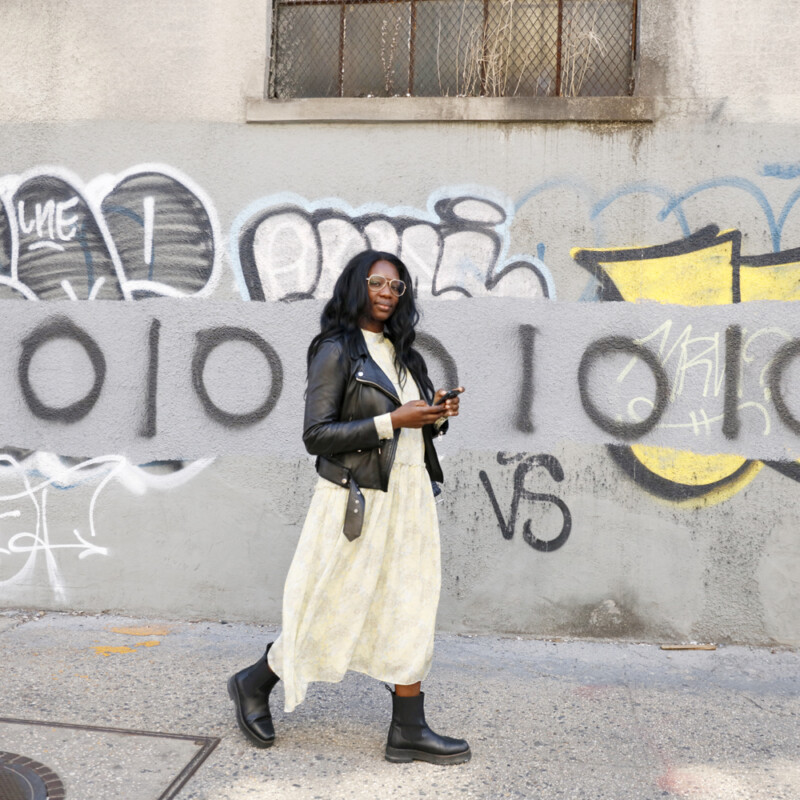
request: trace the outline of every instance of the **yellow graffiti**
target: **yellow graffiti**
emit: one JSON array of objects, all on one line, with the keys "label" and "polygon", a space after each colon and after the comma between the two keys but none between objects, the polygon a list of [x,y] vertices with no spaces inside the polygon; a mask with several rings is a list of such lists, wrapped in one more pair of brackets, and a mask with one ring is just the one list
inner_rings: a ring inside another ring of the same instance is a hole
[{"label": "yellow graffiti", "polygon": [[[713,225],[685,239],[656,247],[634,248],[573,249],[571,254],[577,262],[592,272],[600,282],[606,299],[621,299],[632,303],[646,300],[691,306],[727,304],[759,300],[800,300],[800,252],[796,250],[748,258],[740,256],[741,233],[737,230],[720,231]],[[637,471],[644,484],[652,475],[675,486],[673,499],[684,505],[700,507],[727,500],[752,481],[764,464],[734,455],[705,455],[663,448],[635,445],[628,449],[642,470]]]},{"label": "yellow graffiti", "polygon": [[609,261],[599,258],[597,263],[612,280],[626,301],[652,300],[663,303],[690,305],[732,304],[732,242],[728,240],[716,243],[697,251],[636,261],[627,260]]},{"label": "yellow graffiti", "polygon": [[134,648],[123,646],[97,646],[93,648],[97,654],[107,657],[113,654],[118,654],[135,652]]},{"label": "yellow graffiti", "polygon": [[170,629],[163,626],[138,626],[136,627],[115,627],[110,630],[115,633],[134,636],[164,636],[170,634]]},{"label": "yellow graffiti", "polygon": [[[741,232],[734,229],[721,231],[711,226],[684,240],[647,248],[621,248],[573,249],[570,255],[601,279],[609,278],[624,300],[634,302],[645,300],[693,306],[729,304],[737,301],[774,300],[800,300],[800,255],[797,249],[758,257],[740,257]],[[740,299],[734,297],[734,274],[738,270]]]},{"label": "yellow graffiti", "polygon": [[[708,493],[695,498],[679,501],[681,505],[697,508],[712,505],[729,499],[753,480],[764,465],[758,461],[749,462],[744,458],[733,455],[705,455],[664,448],[639,445],[633,445],[631,449],[637,460],[654,474],[683,486],[708,487]],[[746,465],[746,469],[734,479],[719,485],[728,479]]]},{"label": "yellow graffiti", "polygon": [[128,646],[95,646],[93,649],[95,650],[96,654],[108,657],[114,654],[122,654],[135,652],[137,647],[152,647],[160,645],[160,642],[156,640],[150,640],[148,641],[134,644],[132,647]]},{"label": "yellow graffiti", "polygon": [[800,261],[790,261],[777,265],[762,266],[756,267],[741,265],[741,301],[770,300],[778,299],[785,300],[800,300]]}]

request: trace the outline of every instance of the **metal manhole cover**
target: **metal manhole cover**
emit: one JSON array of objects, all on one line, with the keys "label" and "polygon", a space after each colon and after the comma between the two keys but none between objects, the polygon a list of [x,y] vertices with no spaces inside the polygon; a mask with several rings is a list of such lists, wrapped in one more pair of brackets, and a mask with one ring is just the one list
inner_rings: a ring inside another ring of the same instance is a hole
[{"label": "metal manhole cover", "polygon": [[[173,800],[220,742],[220,738],[203,736],[92,726],[59,722],[15,719],[0,717],[0,742],[15,742],[15,747],[36,757],[45,759],[66,776],[66,788],[54,770],[28,757],[0,751],[0,774],[4,765],[15,768],[7,773],[10,797],[6,797],[0,786],[0,800],[65,800],[106,800],[110,797],[134,798],[138,800]],[[19,794],[16,766],[27,766],[39,777],[46,787],[47,794],[32,794],[28,785],[24,785],[24,793]],[[101,752],[119,766],[111,770],[107,758],[99,757]],[[118,785],[112,790],[105,785],[111,777]]]},{"label": "metal manhole cover", "polygon": [[63,800],[65,796],[64,786],[57,774],[44,764],[21,755],[7,752],[0,752],[0,800]]}]

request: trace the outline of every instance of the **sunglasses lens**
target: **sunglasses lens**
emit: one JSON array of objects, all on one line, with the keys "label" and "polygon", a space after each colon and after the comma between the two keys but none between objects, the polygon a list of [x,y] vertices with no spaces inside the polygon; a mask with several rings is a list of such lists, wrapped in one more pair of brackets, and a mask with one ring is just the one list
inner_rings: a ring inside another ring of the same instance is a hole
[{"label": "sunglasses lens", "polygon": [[390,281],[382,276],[370,276],[367,280],[369,289],[376,291],[380,291],[386,284],[388,282],[391,292],[397,296],[402,296],[405,291],[406,287],[405,283],[403,281],[396,279]]}]

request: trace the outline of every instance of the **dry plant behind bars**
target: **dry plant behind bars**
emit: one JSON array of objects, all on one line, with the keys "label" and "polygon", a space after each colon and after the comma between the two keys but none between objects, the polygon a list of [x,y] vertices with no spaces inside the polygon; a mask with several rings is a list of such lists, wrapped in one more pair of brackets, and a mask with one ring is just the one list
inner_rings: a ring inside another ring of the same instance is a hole
[{"label": "dry plant behind bars", "polygon": [[597,32],[597,11],[595,10],[591,21],[582,25],[580,20],[576,20],[577,14],[566,19],[564,28],[563,45],[563,65],[562,96],[577,97],[580,93],[588,70],[594,55],[603,56],[605,51],[603,43]]},{"label": "dry plant behind bars", "polygon": [[[513,45],[515,0],[501,0],[494,22],[465,24],[466,0],[462,1],[456,47],[456,96],[512,96],[517,94],[531,56],[526,51],[521,65],[517,67],[514,62],[515,51]],[[437,42],[437,71],[441,93],[446,94],[441,82],[441,22],[440,18]],[[516,81],[511,77],[516,73]]]},{"label": "dry plant behind bars", "polygon": [[544,95],[617,95],[631,93],[637,0],[378,0],[274,0],[275,12],[271,58],[270,97],[438,95],[506,97]]},{"label": "dry plant behind bars", "polygon": [[[491,96],[512,96],[517,94],[531,55],[526,51],[522,65],[516,71],[513,59],[514,53],[513,49],[515,0],[502,0],[496,22],[492,26],[487,26],[480,67],[484,82],[484,94]],[[509,92],[511,75],[514,71],[518,72],[516,82]]]},{"label": "dry plant behind bars", "polygon": [[381,45],[380,54],[384,75],[385,90],[388,97],[394,95],[394,82],[395,64],[399,39],[401,20],[400,16],[394,15],[394,25],[390,35],[389,31],[391,24],[390,19],[384,18],[381,23]]}]

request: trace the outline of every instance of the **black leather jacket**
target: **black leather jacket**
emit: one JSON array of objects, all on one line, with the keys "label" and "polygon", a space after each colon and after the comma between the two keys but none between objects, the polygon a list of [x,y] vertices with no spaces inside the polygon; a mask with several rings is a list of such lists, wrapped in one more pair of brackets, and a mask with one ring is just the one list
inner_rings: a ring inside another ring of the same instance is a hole
[{"label": "black leather jacket", "polygon": [[[303,440],[308,452],[317,456],[317,471],[323,477],[350,489],[344,528],[345,535],[351,540],[360,535],[365,503],[360,488],[387,490],[400,430],[395,429],[393,438],[380,440],[372,417],[394,411],[401,403],[393,384],[369,354],[365,341],[359,335],[350,346],[340,337],[323,341],[309,364],[305,410]],[[434,426],[425,426],[422,430],[426,466],[432,481],[442,481],[443,477],[433,443]],[[429,404],[433,400],[420,387],[420,394]],[[439,430],[439,434],[445,433],[446,423]]]}]

